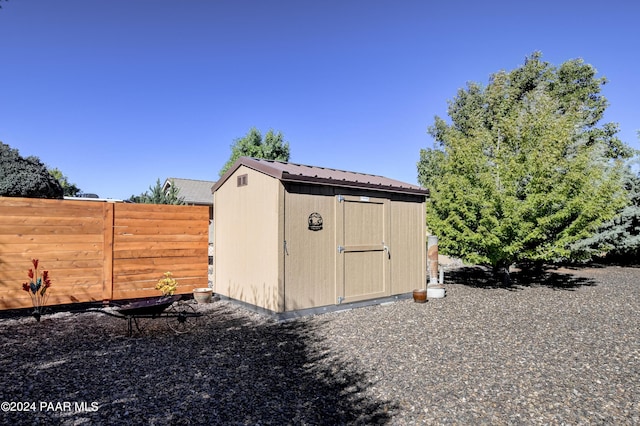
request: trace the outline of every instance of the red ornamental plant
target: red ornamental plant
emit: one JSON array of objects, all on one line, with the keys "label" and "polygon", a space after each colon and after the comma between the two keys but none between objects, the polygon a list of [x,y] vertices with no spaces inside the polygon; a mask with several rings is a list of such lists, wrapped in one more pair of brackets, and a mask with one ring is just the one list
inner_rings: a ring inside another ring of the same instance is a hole
[{"label": "red ornamental plant", "polygon": [[51,285],[51,281],[49,277],[49,273],[46,269],[39,275],[38,267],[39,259],[32,259],[33,269],[29,269],[28,273],[29,281],[22,284],[23,290],[30,294],[34,308],[33,316],[39,321],[48,296],[47,290]]}]

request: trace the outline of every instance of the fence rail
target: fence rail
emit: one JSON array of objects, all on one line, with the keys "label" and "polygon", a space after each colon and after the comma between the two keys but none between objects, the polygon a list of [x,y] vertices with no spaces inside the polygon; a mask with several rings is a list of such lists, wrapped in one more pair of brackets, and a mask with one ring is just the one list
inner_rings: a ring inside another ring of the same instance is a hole
[{"label": "fence rail", "polygon": [[40,268],[49,271],[52,283],[48,305],[81,302],[125,299],[160,295],[154,287],[164,272],[171,271],[179,283],[178,294],[190,293],[194,287],[207,287],[209,209],[205,206],[152,205],[73,200],[58,200],[0,197],[0,310],[31,307],[31,298],[22,288],[22,283],[28,281],[27,272],[34,257],[40,260]]}]

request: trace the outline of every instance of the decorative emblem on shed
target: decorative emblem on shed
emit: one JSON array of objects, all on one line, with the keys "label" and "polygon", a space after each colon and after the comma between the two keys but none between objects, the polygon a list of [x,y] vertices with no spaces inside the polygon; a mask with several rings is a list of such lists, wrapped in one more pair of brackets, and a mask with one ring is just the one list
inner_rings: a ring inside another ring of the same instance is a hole
[{"label": "decorative emblem on shed", "polygon": [[308,222],[308,229],[314,231],[318,231],[323,229],[323,220],[322,216],[318,213],[314,212],[309,215]]}]

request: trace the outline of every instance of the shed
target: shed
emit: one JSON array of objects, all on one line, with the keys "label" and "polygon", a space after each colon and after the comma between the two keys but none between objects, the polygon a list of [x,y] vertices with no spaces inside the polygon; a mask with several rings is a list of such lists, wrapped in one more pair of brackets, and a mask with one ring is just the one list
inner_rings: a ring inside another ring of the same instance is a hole
[{"label": "shed", "polygon": [[244,302],[261,310],[279,315],[330,309],[365,301],[380,301],[426,287],[426,241],[425,204],[428,191],[420,187],[379,176],[283,162],[241,157],[212,188],[214,203],[215,291],[222,296]]}]

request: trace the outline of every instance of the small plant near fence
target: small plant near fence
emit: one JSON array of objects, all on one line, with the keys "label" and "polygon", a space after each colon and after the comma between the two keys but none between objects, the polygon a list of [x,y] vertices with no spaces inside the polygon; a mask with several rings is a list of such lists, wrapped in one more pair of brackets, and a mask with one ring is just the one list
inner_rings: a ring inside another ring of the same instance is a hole
[{"label": "small plant near fence", "polygon": [[160,279],[157,284],[155,288],[161,291],[164,296],[170,296],[174,294],[179,283],[173,277],[171,272],[164,272],[164,278]]},{"label": "small plant near fence", "polygon": [[34,308],[33,315],[36,320],[39,322],[47,299],[49,295],[48,290],[51,285],[51,282],[48,270],[43,270],[40,274],[38,269],[39,263],[39,259],[32,259],[33,268],[30,268],[28,272],[29,281],[22,284],[23,290],[29,293]]}]

